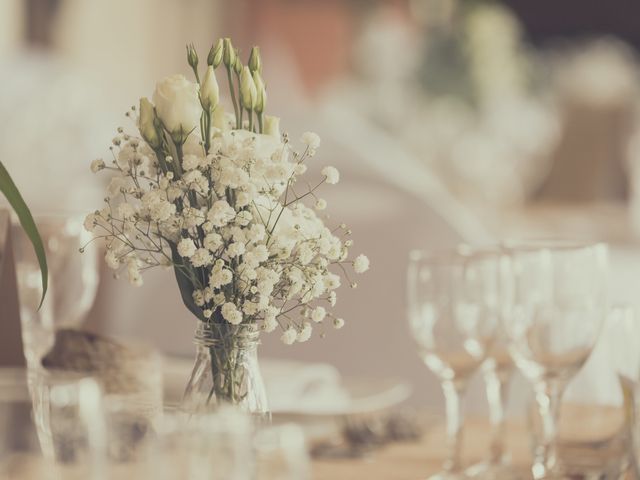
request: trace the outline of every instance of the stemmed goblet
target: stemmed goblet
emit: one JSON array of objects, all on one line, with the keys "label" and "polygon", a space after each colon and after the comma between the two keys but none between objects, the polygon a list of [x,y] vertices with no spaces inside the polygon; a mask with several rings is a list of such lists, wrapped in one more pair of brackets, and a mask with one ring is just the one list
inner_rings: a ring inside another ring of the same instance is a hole
[{"label": "stemmed goblet", "polygon": [[[466,476],[477,479],[485,479],[498,480],[502,479],[515,480],[522,477],[509,461],[504,444],[506,416],[505,414],[508,400],[508,387],[515,368],[507,349],[506,336],[501,329],[497,328],[486,357],[480,368],[485,384],[489,410],[489,416],[492,427],[488,459],[473,465],[465,471]],[[504,281],[510,281],[503,276],[503,251],[498,247],[473,248],[464,245],[460,250],[473,259],[474,270],[477,272],[474,287],[475,301],[485,316],[493,317],[493,325],[500,325],[504,309]]]},{"label": "stemmed goblet", "polygon": [[505,244],[506,254],[503,273],[510,279],[503,284],[509,287],[505,297],[504,329],[508,338],[510,354],[519,370],[531,381],[542,423],[542,437],[536,448],[532,471],[534,478],[562,478],[562,470],[557,458],[557,429],[560,400],[567,384],[586,362],[597,340],[607,313],[607,272],[608,268],[607,249],[605,244],[558,241],[531,241]]},{"label": "stemmed goblet", "polygon": [[410,256],[408,283],[409,303],[409,320],[412,334],[418,345],[420,355],[427,366],[440,380],[445,398],[449,455],[442,472],[432,476],[431,480],[465,478],[460,456],[463,420],[461,401],[469,380],[485,359],[498,328],[498,318],[491,309],[485,308],[488,289],[493,288],[497,281],[497,270],[490,268],[491,262],[488,257],[470,255],[461,251],[453,251],[440,254],[415,251]]}]

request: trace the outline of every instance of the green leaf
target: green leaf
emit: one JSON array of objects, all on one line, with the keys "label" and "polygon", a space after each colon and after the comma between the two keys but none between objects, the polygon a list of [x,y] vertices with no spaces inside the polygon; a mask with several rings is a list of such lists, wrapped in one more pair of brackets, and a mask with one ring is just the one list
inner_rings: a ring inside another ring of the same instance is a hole
[{"label": "green leaf", "polygon": [[0,192],[2,192],[17,215],[22,227],[30,240],[32,244],[38,260],[41,272],[43,290],[39,308],[42,306],[48,287],[48,270],[44,246],[36,225],[29,209],[16,186],[2,162],[0,162]]},{"label": "green leaf", "polygon": [[177,251],[175,243],[169,242],[172,254],[172,260],[174,264],[174,270],[177,282],[179,287],[183,302],[188,309],[199,319],[205,321],[205,318],[202,309],[196,305],[193,299],[193,294],[194,288],[191,280],[180,267],[184,264],[183,260]]}]

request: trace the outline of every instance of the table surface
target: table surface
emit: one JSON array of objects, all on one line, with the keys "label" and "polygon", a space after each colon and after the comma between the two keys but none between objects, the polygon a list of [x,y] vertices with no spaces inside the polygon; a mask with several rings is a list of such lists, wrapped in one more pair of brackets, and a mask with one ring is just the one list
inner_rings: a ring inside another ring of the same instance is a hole
[{"label": "table surface", "polygon": [[[424,479],[440,470],[443,460],[447,455],[444,425],[440,421],[427,430],[420,441],[394,443],[373,451],[364,457],[353,459],[317,459],[313,461],[313,480],[411,480]],[[593,415],[591,407],[579,407],[574,406],[570,409],[563,408],[564,419],[560,426],[560,437],[566,441],[581,441],[609,438],[622,427],[623,416],[619,409],[598,409],[598,415]],[[505,444],[514,466],[525,474],[529,472],[531,460],[531,436],[524,420],[515,419],[508,422]],[[486,419],[467,419],[464,435],[462,456],[465,465],[471,465],[487,458],[488,454],[490,427]],[[22,462],[16,465],[29,467],[19,475],[8,475],[11,480],[22,480],[42,477],[36,474],[38,463],[34,457],[27,457],[26,463]],[[129,472],[124,478],[131,473],[129,465],[124,471]],[[4,478],[0,471],[0,478]]]},{"label": "table surface", "polygon": [[[313,480],[361,479],[366,480],[412,480],[423,479],[439,471],[447,452],[446,447],[444,426],[439,424],[427,431],[421,440],[417,442],[394,443],[372,452],[367,456],[359,459],[314,460],[313,465]],[[487,458],[490,430],[486,420],[469,419],[465,427],[463,446],[463,461],[470,465]],[[510,422],[507,431],[506,442],[513,464],[526,471],[530,461],[529,437],[523,421]]]},{"label": "table surface", "polygon": [[[360,480],[411,480],[424,479],[440,470],[447,453],[445,428],[441,421],[425,432],[421,440],[416,442],[394,443],[372,452],[366,457],[354,459],[313,460],[313,480]],[[624,421],[621,409],[601,406],[597,407],[585,405],[562,405],[559,439],[570,444],[609,438],[621,429]],[[512,465],[527,475],[530,471],[532,438],[525,419],[513,419],[508,422],[505,440],[506,449],[511,458]],[[486,419],[471,418],[466,421],[464,433],[462,454],[464,465],[471,465],[488,458],[491,429]]]}]

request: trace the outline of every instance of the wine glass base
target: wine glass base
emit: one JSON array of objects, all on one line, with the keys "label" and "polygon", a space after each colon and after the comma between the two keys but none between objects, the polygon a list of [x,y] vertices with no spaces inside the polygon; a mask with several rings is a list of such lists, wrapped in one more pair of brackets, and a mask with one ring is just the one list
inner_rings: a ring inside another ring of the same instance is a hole
[{"label": "wine glass base", "polygon": [[466,469],[464,473],[466,478],[489,480],[521,480],[531,478],[531,473],[527,470],[526,472],[519,469],[508,463],[503,463],[481,462],[482,463],[475,464]]}]

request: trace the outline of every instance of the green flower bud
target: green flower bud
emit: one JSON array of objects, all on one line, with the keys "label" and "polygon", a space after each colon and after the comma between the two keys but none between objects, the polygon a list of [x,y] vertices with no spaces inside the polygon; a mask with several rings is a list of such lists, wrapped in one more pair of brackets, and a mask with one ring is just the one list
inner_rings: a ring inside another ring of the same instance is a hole
[{"label": "green flower bud", "polygon": [[256,69],[252,74],[256,90],[256,100],[254,108],[256,113],[260,114],[263,113],[266,106],[266,101],[267,99],[265,86],[260,74]]},{"label": "green flower bud", "polygon": [[157,120],[154,106],[146,97],[140,99],[139,127],[139,131],[146,142],[154,149],[158,148],[161,144],[161,140],[156,127],[158,120]]},{"label": "green flower bud", "polygon": [[224,47],[223,60],[224,63],[227,68],[231,68],[235,66],[236,60],[236,53],[231,42],[230,38],[225,38],[223,42]]},{"label": "green flower bud", "polygon": [[222,61],[223,54],[224,50],[224,43],[221,37],[216,44],[211,47],[207,60],[208,64],[216,68],[219,66]]},{"label": "green flower bud", "polygon": [[249,59],[248,64],[249,67],[252,72],[261,72],[262,65],[261,64],[261,59],[259,50],[259,46],[254,46],[251,50]]},{"label": "green flower bud", "polygon": [[213,65],[208,65],[203,81],[200,88],[200,100],[204,109],[210,112],[215,109],[219,101],[219,87],[216,78]]},{"label": "green flower bud", "polygon": [[190,44],[186,46],[187,52],[187,57],[188,63],[191,67],[191,68],[195,70],[197,69],[198,61],[198,57],[194,47],[193,44]]},{"label": "green flower bud", "polygon": [[235,62],[234,67],[236,74],[240,75],[242,71],[243,67],[242,62],[241,62],[238,49],[236,49],[235,54],[236,61]]},{"label": "green flower bud", "polygon": [[256,88],[255,84],[248,66],[245,66],[242,70],[240,77],[240,97],[241,103],[244,108],[249,110],[253,110],[255,105],[257,95]]}]

